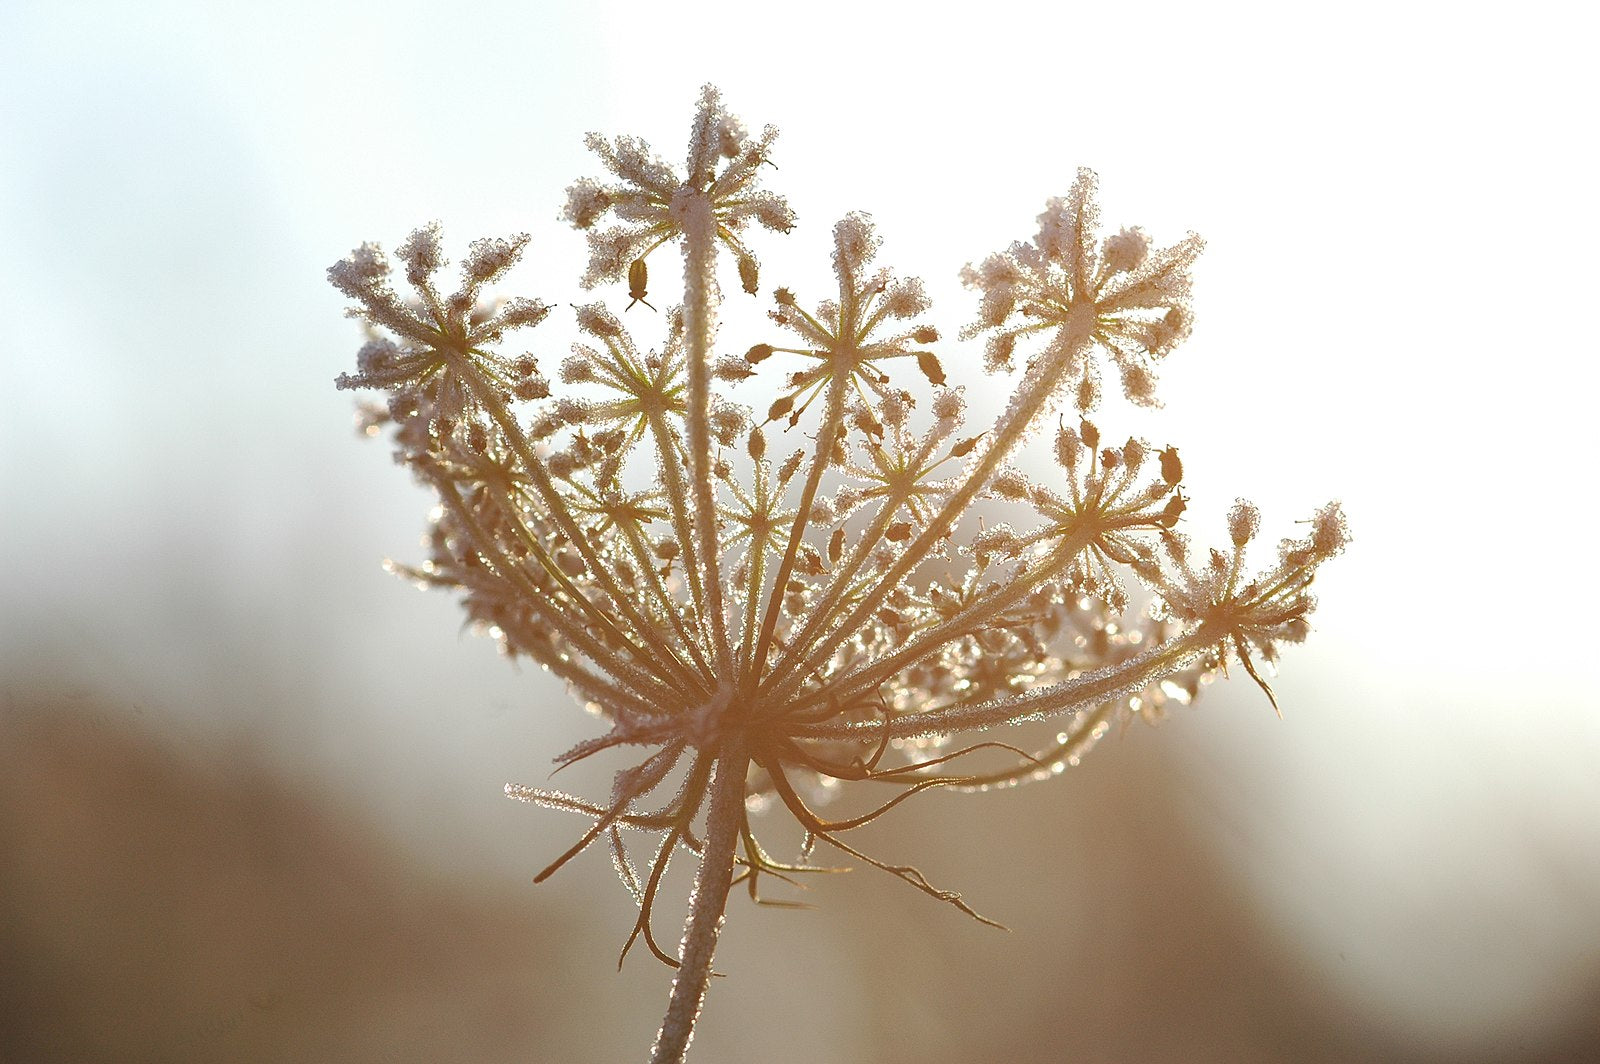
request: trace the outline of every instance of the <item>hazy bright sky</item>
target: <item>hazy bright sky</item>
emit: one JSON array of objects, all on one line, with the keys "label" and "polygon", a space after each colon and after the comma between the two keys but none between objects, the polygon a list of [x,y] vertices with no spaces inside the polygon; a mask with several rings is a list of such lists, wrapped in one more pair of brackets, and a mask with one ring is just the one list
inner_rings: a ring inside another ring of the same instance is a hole
[{"label": "hazy bright sky", "polygon": [[[456,14],[408,3],[8,3],[0,9],[0,437],[0,672],[68,676],[154,702],[213,707],[239,677],[305,701],[294,754],[309,775],[342,773],[372,743],[452,788],[443,766],[525,779],[588,724],[554,692],[511,672],[482,643],[456,643],[451,603],[404,593],[376,569],[379,556],[412,557],[426,502],[376,446],[358,447],[331,377],[352,365],[358,338],[322,271],[362,239],[391,245],[435,217],[458,249],[477,235],[531,231],[535,248],[507,292],[576,301],[583,241],[557,220],[566,184],[597,169],[580,145],[586,130],[640,134],[676,162],[700,84],[715,81],[736,114],[783,128],[770,179],[801,215],[792,238],[755,243],[772,280],[815,291],[828,284],[827,233],[844,210],[872,213],[890,266],[927,278],[950,337],[975,305],[955,280],[959,267],[1034,231],[1034,217],[1083,164],[1099,171],[1106,225],[1141,224],[1160,244],[1197,230],[1209,243],[1196,275],[1196,333],[1165,366],[1156,419],[1109,402],[1099,421],[1110,435],[1135,431],[1181,445],[1202,536],[1238,494],[1261,503],[1270,540],[1331,496],[1343,498],[1356,543],[1326,574],[1314,638],[1284,662],[1281,724],[1249,689],[1220,692],[1158,739],[1193,746],[1197,773],[1216,783],[1223,837],[1262,903],[1307,937],[1356,956],[1337,976],[1396,1021],[1465,1031],[1527,1015],[1600,951],[1600,717],[1587,616],[1598,591],[1593,554],[1596,236],[1592,34],[1560,13],[1577,5],[1026,5],[989,0],[958,16],[886,13],[869,4],[466,4]],[[515,715],[515,737],[458,737],[443,713],[396,728],[395,714],[461,699]],[[241,721],[270,740],[281,721]]]}]

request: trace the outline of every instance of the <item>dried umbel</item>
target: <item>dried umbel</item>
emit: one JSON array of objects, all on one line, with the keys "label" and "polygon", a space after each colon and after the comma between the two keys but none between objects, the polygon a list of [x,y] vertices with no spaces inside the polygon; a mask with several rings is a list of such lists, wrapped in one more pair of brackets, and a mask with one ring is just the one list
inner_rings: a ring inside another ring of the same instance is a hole
[{"label": "dried umbel", "polygon": [[[963,271],[982,300],[962,338],[985,337],[987,370],[1014,372],[1010,402],[993,422],[975,430],[947,368],[963,364],[931,322],[923,285],[877,264],[880,240],[866,216],[849,214],[833,228],[835,292],[770,291],[772,330],[731,348],[716,344],[720,273],[729,258],[745,292],[761,293],[761,270],[745,236],[795,224],[785,200],[761,188],[776,132],[752,138],[707,87],[680,172],[633,138],[588,140],[611,176],[570,187],[564,216],[589,234],[591,257],[582,285],[649,307],[650,267],[674,245],[682,252],[682,304],[628,326],[600,301],[575,308],[581,339],[565,358],[521,352],[512,342],[551,313],[539,300],[486,301],[484,293],[525,251],[527,236],[473,242],[452,295],[435,286],[445,261],[437,226],[417,230],[396,252],[413,295],[395,291],[389,258],[369,243],[329,271],[373,333],[340,385],[389,393],[368,424],[392,423],[400,460],[439,496],[429,558],[408,575],[462,593],[467,612],[510,652],[547,667],[610,728],[557,759],[563,765],[605,751],[631,753],[605,802],[513,785],[509,795],[589,817],[593,824],[539,879],[594,843],[607,847],[641,911],[631,936],[679,971],[652,1059],[682,1060],[693,1032],[730,886],[798,877],[818,844],[878,867],[976,917],[960,896],[855,847],[846,836],[913,794],[933,788],[986,789],[1053,775],[1120,719],[1158,717],[1168,699],[1188,701],[1211,674],[1236,662],[1259,685],[1282,645],[1305,637],[1314,571],[1346,545],[1344,518],[1332,503],[1261,572],[1245,567],[1259,515],[1242,500],[1229,515],[1223,549],[1197,550],[1183,532],[1182,466],[1175,447],[1107,437],[1093,420],[1107,366],[1131,402],[1153,403],[1156,365],[1190,330],[1189,269],[1202,244],[1193,236],[1160,250],[1137,228],[1099,236],[1090,172],[1040,214],[1038,234]],[[678,955],[658,943],[651,918],[669,859],[686,849],[700,864]],[[762,806],[785,809],[805,833],[800,859],[780,864],[757,841]],[[1048,717],[1061,727],[1043,750],[959,736]],[[870,789],[863,811],[831,820],[815,810],[818,783]],[[1052,437],[1053,467],[1031,476],[1017,462],[1026,440]],[[654,841],[636,863],[638,833]],[[558,360],[555,384],[539,367]]]}]

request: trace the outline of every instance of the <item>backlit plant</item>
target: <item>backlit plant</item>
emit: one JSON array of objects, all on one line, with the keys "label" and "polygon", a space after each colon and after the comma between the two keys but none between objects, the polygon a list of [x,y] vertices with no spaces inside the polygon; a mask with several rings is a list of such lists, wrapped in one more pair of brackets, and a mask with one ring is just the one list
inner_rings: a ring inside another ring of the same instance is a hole
[{"label": "backlit plant", "polygon": [[[581,336],[551,379],[514,341],[553,312],[549,303],[486,295],[525,250],[526,235],[471,243],[453,293],[438,286],[445,260],[437,224],[417,230],[394,253],[410,291],[393,288],[391,258],[367,243],[328,272],[372,334],[339,386],[388,392],[366,425],[391,424],[399,458],[438,495],[428,558],[406,575],[462,593],[468,614],[508,650],[556,674],[610,729],[556,759],[563,765],[610,749],[632,752],[605,802],[513,785],[510,796],[585,815],[593,824],[539,879],[594,843],[608,848],[640,911],[631,936],[678,971],[652,1060],[683,1060],[704,995],[731,885],[794,880],[819,844],[875,866],[986,922],[956,894],[854,846],[846,835],[923,789],[1000,787],[1057,774],[1118,721],[1190,700],[1212,673],[1236,663],[1272,697],[1262,672],[1307,631],[1313,573],[1347,542],[1339,507],[1327,505],[1258,572],[1243,562],[1259,518],[1246,501],[1232,507],[1221,549],[1196,549],[1183,532],[1182,466],[1174,447],[1113,440],[1091,421],[1108,371],[1129,401],[1153,405],[1157,365],[1190,331],[1189,270],[1202,245],[1194,235],[1158,251],[1138,228],[1098,235],[1093,175],[1086,171],[1039,216],[1038,234],[963,271],[980,304],[960,340],[984,339],[984,369],[1010,382],[1010,403],[982,429],[964,425],[964,393],[946,374],[967,357],[930,323],[923,285],[877,265],[878,237],[865,215],[849,214],[833,227],[834,290],[771,289],[770,331],[732,349],[718,334],[719,276],[759,297],[763,278],[746,234],[794,226],[787,202],[762,188],[777,132],[751,137],[708,86],[701,98],[681,172],[634,138],[588,138],[609,176],[569,187],[564,217],[588,234],[591,256],[581,284],[653,309],[649,284],[682,251],[682,304],[627,326],[601,301],[574,308]],[[652,918],[669,859],[684,850],[699,864],[677,955],[657,941]],[[799,857],[780,863],[758,842],[759,809],[783,808],[805,833]],[[951,742],[963,734],[1049,718],[1063,728],[1043,750],[996,741]],[[815,795],[843,784],[882,792],[853,816],[823,817]],[[1050,471],[1026,475],[1018,461],[1028,439],[1053,442]]]}]

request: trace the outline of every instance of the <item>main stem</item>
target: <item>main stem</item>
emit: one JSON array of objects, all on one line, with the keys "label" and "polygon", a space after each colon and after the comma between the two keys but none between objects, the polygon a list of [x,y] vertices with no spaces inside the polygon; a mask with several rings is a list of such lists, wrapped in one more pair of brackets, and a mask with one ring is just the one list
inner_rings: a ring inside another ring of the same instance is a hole
[{"label": "main stem", "polygon": [[712,961],[731,885],[735,852],[744,818],[748,757],[741,739],[734,737],[725,742],[718,759],[707,818],[703,848],[680,948],[680,967],[673,983],[669,1004],[652,1051],[651,1064],[680,1064],[685,1058],[712,973]]}]

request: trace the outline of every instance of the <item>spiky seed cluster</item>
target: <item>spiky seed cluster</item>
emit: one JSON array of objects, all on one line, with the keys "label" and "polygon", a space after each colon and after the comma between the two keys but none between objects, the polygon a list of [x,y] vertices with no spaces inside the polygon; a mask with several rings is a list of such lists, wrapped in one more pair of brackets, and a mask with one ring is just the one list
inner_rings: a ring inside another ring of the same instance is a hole
[{"label": "spiky seed cluster", "polygon": [[[350,313],[366,322],[375,335],[358,352],[356,374],[343,374],[335,381],[340,389],[375,388],[388,391],[390,413],[414,447],[418,434],[450,437],[457,426],[478,425],[484,385],[518,400],[548,396],[548,386],[531,355],[508,356],[495,349],[510,331],[538,325],[551,309],[537,300],[516,297],[490,306],[479,303],[483,287],[500,279],[516,263],[529,240],[527,234],[474,241],[461,267],[462,283],[449,297],[442,296],[433,279],[445,264],[437,222],[414,232],[397,252],[416,298],[406,302],[392,289],[390,261],[376,244],[367,243],[328,270],[332,284],[357,304]],[[486,443],[481,424],[472,437]]]},{"label": "spiky seed cluster", "polygon": [[[1081,169],[1067,197],[1052,198],[1038,218],[1040,229],[1032,243],[1020,242],[962,271],[963,282],[983,293],[978,319],[961,332],[964,339],[986,334],[986,367],[992,371],[1011,370],[1018,341],[1042,333],[1048,340],[1036,359],[1063,388],[1074,388],[1076,409],[1085,413],[1098,403],[1101,376],[1091,354],[1098,348],[1118,370],[1123,394],[1138,405],[1155,405],[1155,363],[1187,336],[1191,325],[1189,268],[1204,245],[1193,233],[1175,246],[1152,253],[1147,236],[1139,229],[1124,229],[1095,246],[1098,212],[1094,197],[1096,178],[1092,171]],[[1087,314],[1095,345],[1081,345],[1066,325],[1075,317]]]},{"label": "spiky seed cluster", "polygon": [[590,232],[591,259],[581,282],[585,288],[622,279],[634,262],[643,262],[651,252],[682,234],[685,215],[704,203],[715,219],[718,238],[735,257],[743,288],[756,293],[759,283],[758,261],[738,236],[750,224],[785,233],[794,225],[794,215],[782,198],[757,187],[760,167],[767,161],[778,130],[768,125],[759,139],[750,140],[740,120],[727,112],[714,88],[704,89],[691,135],[686,167],[682,174],[654,155],[642,139],[623,136],[609,142],[599,134],[590,134],[585,142],[618,181],[609,184],[583,177],[568,188],[564,218],[579,229],[590,230],[609,213],[619,222],[611,228]]},{"label": "spiky seed cluster", "polygon": [[[963,392],[949,381],[922,285],[874,266],[881,242],[865,215],[849,214],[834,227],[835,295],[811,305],[785,287],[771,291],[774,331],[737,355],[714,354],[718,247],[730,251],[745,289],[758,290],[756,262],[739,235],[751,224],[787,232],[794,218],[782,199],[757,187],[776,132],[751,140],[709,87],[701,99],[681,173],[634,138],[588,139],[614,181],[580,180],[569,189],[565,217],[591,235],[586,286],[644,279],[630,264],[673,241],[684,249],[684,303],[665,314],[658,347],[641,344],[603,302],[575,308],[580,338],[551,384],[531,356],[503,353],[505,336],[547,316],[541,301],[480,304],[482,287],[500,277],[527,245],[526,236],[471,244],[459,290],[443,297],[433,283],[444,262],[437,225],[418,230],[398,250],[414,299],[396,295],[384,253],[367,243],[329,272],[376,334],[338,385],[387,390],[402,460],[440,496],[427,559],[409,575],[463,593],[466,610],[513,654],[540,662],[608,721],[610,730],[559,758],[565,764],[609,748],[643,748],[604,804],[532,787],[511,794],[589,816],[594,825],[545,875],[596,840],[608,846],[642,909],[635,931],[666,963],[649,918],[666,863],[680,847],[737,862],[749,884],[799,871],[766,855],[746,814],[764,797],[787,808],[809,837],[870,862],[965,910],[965,903],[907,868],[864,856],[841,836],[924,788],[1007,786],[1077,758],[1111,723],[1192,698],[1212,672],[1237,661],[1265,687],[1253,662],[1304,636],[1314,572],[1347,542],[1337,504],[1317,513],[1308,538],[1285,543],[1273,567],[1251,576],[1242,560],[1259,518],[1244,502],[1229,515],[1227,548],[1198,554],[1178,530],[1186,504],[1177,450],[1132,439],[1114,445],[1083,414],[1098,402],[1098,359],[1109,359],[1134,403],[1154,402],[1153,363],[1189,331],[1189,268],[1201,246],[1196,236],[1157,252],[1137,228],[1098,237],[1092,173],[1081,171],[1067,197],[1048,201],[1037,236],[964,271],[982,304],[962,337],[986,336],[990,369],[1009,368],[1019,347],[1030,353],[1006,410],[982,431],[963,430]],[[806,803],[815,779],[891,785],[895,798],[859,814],[825,820]],[[1048,716],[1068,722],[1054,742],[1031,752],[991,741],[945,752],[952,735]],[[1055,472],[1034,478],[1013,462],[1023,441],[1055,421]],[[961,544],[962,520],[977,503],[1006,514]],[[653,832],[658,841],[641,873],[621,830]],[[1151,594],[1155,608],[1131,611],[1130,575]]]}]

